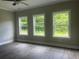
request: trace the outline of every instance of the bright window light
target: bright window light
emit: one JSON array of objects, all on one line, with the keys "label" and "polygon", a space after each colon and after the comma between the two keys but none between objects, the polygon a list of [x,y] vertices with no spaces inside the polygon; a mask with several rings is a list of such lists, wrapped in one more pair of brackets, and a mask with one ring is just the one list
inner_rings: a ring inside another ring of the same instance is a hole
[{"label": "bright window light", "polygon": [[33,18],[33,26],[34,24],[33,29],[33,35],[36,36],[45,36],[44,23],[44,15],[42,14],[38,15],[34,15]]},{"label": "bright window light", "polygon": [[20,17],[19,20],[19,35],[28,35],[28,18],[26,17]]},{"label": "bright window light", "polygon": [[53,15],[53,37],[64,37],[69,38],[69,23],[70,11],[64,11],[60,12],[54,12]]}]

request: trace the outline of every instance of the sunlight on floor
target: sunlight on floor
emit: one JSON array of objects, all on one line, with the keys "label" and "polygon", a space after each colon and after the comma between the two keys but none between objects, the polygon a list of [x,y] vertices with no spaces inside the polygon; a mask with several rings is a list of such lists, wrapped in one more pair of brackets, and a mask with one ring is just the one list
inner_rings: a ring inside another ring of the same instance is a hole
[{"label": "sunlight on floor", "polygon": [[17,46],[19,49],[26,48],[27,48],[31,45],[27,44],[20,44]]},{"label": "sunlight on floor", "polygon": [[32,50],[33,53],[41,53],[41,54],[46,52],[48,49],[47,48],[38,46],[39,47],[34,47]]}]

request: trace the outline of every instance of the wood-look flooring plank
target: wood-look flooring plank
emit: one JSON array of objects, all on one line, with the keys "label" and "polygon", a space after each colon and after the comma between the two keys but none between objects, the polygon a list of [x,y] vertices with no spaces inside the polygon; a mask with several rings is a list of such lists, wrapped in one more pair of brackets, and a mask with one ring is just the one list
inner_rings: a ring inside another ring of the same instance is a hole
[{"label": "wood-look flooring plank", "polygon": [[39,45],[35,45],[23,43],[11,43],[6,45],[0,46],[0,59],[79,59],[79,51],[70,50],[61,48],[51,47],[43,46]]}]

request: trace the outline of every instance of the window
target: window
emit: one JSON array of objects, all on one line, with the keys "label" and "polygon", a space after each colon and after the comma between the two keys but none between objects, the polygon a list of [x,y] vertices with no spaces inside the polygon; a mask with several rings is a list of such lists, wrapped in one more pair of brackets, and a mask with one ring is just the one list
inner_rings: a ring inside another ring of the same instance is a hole
[{"label": "window", "polygon": [[19,20],[19,35],[28,35],[28,18],[26,17],[20,17]]},{"label": "window", "polygon": [[63,11],[61,12],[54,12],[53,15],[53,37],[65,37],[69,38],[69,13],[71,12],[67,11]]},{"label": "window", "polygon": [[34,15],[33,18],[33,26],[34,24],[33,29],[34,27],[33,31],[33,35],[38,36],[44,36],[45,35],[44,30],[44,15],[42,14],[38,15]]}]

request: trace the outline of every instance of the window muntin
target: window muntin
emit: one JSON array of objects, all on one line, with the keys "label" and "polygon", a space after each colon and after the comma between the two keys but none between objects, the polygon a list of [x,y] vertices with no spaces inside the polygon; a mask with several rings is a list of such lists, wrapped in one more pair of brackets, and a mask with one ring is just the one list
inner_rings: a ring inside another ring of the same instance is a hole
[{"label": "window muntin", "polygon": [[45,36],[44,23],[44,14],[40,14],[38,15],[34,15],[33,18],[33,26],[34,24],[33,29],[33,35],[36,36]]},{"label": "window muntin", "polygon": [[25,17],[20,17],[19,20],[19,35],[28,35],[28,17],[27,16]]},{"label": "window muntin", "polygon": [[70,11],[64,11],[60,12],[54,12],[53,15],[53,37],[64,37],[69,38],[69,23]]}]

